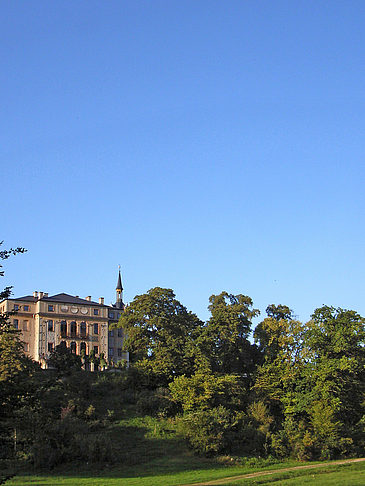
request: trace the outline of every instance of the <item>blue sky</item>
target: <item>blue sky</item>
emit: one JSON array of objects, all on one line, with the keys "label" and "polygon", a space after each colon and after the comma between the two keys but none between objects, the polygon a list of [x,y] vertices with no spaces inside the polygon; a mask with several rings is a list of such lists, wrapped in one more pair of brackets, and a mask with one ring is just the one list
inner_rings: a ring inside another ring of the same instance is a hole
[{"label": "blue sky", "polygon": [[288,304],[302,320],[307,320],[314,309],[324,304],[353,309],[364,315],[364,255],[365,3],[361,1],[207,1],[199,0],[131,1],[6,1],[1,2],[0,54],[1,58],[1,119],[0,142],[3,208],[1,237],[5,247],[23,245],[29,252],[7,261],[2,285],[13,285],[16,297],[35,290],[114,299],[118,263],[122,266],[126,301],[154,286],[173,288],[182,303],[205,320],[209,295],[223,291],[249,295],[263,314],[268,303]]}]

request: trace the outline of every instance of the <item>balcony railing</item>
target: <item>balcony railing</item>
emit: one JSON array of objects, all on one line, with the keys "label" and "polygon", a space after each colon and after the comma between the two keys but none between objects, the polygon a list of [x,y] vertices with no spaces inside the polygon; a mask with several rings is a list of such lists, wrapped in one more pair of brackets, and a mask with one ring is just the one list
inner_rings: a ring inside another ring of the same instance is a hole
[{"label": "balcony railing", "polygon": [[94,336],[90,334],[86,333],[85,334],[83,333],[61,332],[61,338],[64,339],[82,340],[87,341],[96,342],[99,340],[99,336]]}]

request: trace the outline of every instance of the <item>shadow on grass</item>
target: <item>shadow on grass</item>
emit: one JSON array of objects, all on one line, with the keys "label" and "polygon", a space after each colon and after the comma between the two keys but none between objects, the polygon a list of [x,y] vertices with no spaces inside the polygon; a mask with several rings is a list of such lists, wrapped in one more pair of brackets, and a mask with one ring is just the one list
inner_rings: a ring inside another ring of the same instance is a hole
[{"label": "shadow on grass", "polygon": [[[60,476],[68,477],[72,476],[85,479],[101,477],[106,478],[139,478],[180,473],[181,472],[224,467],[212,459],[195,456],[188,448],[185,442],[176,436],[172,427],[155,430],[161,427],[157,419],[139,417],[131,421],[125,420],[104,428],[105,440],[112,443],[112,454],[108,463],[88,462],[78,460],[64,464],[60,464],[51,469],[34,469],[26,466],[16,473],[20,475],[45,475],[53,477]],[[162,435],[161,437],[153,437],[156,433]],[[143,423],[147,420],[148,424]],[[138,424],[133,425],[134,421]]]}]

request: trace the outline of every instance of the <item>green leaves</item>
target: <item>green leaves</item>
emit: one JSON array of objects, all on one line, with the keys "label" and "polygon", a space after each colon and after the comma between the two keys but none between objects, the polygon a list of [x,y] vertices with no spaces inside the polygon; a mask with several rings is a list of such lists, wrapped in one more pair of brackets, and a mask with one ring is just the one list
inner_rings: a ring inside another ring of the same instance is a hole
[{"label": "green leaves", "polygon": [[253,308],[253,303],[251,298],[241,294],[235,295],[224,292],[218,295],[212,295],[209,300],[210,302],[209,309],[211,313],[211,317],[203,331],[203,340],[207,349],[209,349],[209,353],[212,370],[224,373],[230,373],[247,374],[251,373],[255,365],[254,361],[258,358],[255,347],[251,345],[248,339],[251,332],[252,319],[259,314],[258,310]]},{"label": "green leaves", "polygon": [[153,371],[164,376],[167,381],[171,381],[174,377],[183,374],[192,374],[194,367],[194,340],[199,329],[203,324],[196,315],[188,311],[176,298],[173,290],[157,287],[150,290],[145,294],[137,296],[122,314],[118,325],[125,330],[127,337],[125,341],[125,349],[131,353],[133,362],[144,362],[151,366]]}]

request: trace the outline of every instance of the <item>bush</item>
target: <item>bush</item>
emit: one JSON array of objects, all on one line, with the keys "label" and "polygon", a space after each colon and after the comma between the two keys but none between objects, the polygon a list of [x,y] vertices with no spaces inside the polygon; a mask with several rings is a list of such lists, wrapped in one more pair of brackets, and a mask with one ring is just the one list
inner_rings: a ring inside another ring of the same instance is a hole
[{"label": "bush", "polygon": [[157,416],[157,415],[170,416],[174,415],[176,411],[176,405],[171,400],[169,390],[165,388],[159,388],[154,391],[148,390],[144,390],[140,392],[137,396],[137,400],[136,407],[138,413],[146,415]]},{"label": "bush", "polygon": [[188,440],[189,444],[197,453],[209,455],[226,452],[230,452],[231,448],[232,430],[234,423],[234,418],[231,412],[222,406],[206,410],[199,410],[188,414],[182,417],[178,422],[178,430],[183,437]]},{"label": "bush", "polygon": [[176,378],[169,386],[171,393],[172,400],[178,404],[184,412],[190,412],[194,410],[223,406],[230,409],[242,409],[246,393],[246,391],[240,379],[237,375],[225,375],[221,376],[207,373],[197,373],[191,377],[181,376]]}]

